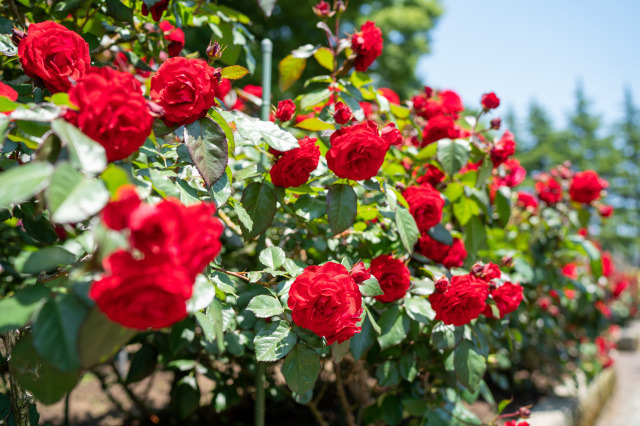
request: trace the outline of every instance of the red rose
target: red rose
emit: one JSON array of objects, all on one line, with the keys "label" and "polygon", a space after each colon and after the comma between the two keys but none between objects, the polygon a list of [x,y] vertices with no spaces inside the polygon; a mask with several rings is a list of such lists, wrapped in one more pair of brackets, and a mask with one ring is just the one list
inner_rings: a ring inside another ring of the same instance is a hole
[{"label": "red rose", "polygon": [[520,184],[525,179],[526,175],[526,171],[520,164],[519,160],[512,158],[505,161],[502,165],[503,171],[504,173],[502,177],[497,178],[495,183],[499,186],[503,186],[514,187]]},{"label": "red rose", "polygon": [[390,145],[394,145],[396,146],[401,145],[403,140],[402,135],[398,129],[396,128],[394,123],[390,123],[382,128],[381,133],[381,137],[387,141]]},{"label": "red rose", "polygon": [[285,99],[287,100],[279,101],[276,113],[276,118],[282,122],[288,121],[292,119],[295,113],[296,109],[295,103],[290,99]]},{"label": "red rose", "polygon": [[566,277],[574,280],[578,278],[577,265],[574,263],[568,263],[563,267],[561,273]]},{"label": "red rose", "polygon": [[383,40],[381,30],[375,26],[374,22],[368,21],[361,26],[360,32],[355,33],[352,37],[351,42],[351,48],[356,53],[355,64],[356,71],[365,72],[368,68],[382,52]]},{"label": "red rose", "polygon": [[167,21],[163,21],[158,25],[164,34],[164,39],[169,42],[168,53],[170,57],[178,56],[181,52],[184,47],[185,43],[185,36],[183,30],[175,27]]},{"label": "red rose", "polygon": [[471,275],[453,276],[450,284],[444,293],[440,292],[435,292],[429,296],[429,300],[436,314],[435,320],[442,320],[445,324],[450,325],[461,326],[467,324],[472,320],[479,317],[486,307],[486,299],[489,294],[489,286],[486,282]]},{"label": "red rose", "polygon": [[526,192],[521,191],[517,193],[518,197],[517,204],[526,209],[531,210],[536,210],[538,206],[538,202],[536,198],[532,195]]},{"label": "red rose", "polygon": [[182,57],[174,57],[169,59],[160,67],[151,80],[150,96],[164,109],[165,114],[163,120],[167,126],[188,124],[206,115],[209,108],[215,104],[215,98],[219,89],[220,72],[207,64],[203,59],[189,59]]},{"label": "red rose", "polygon": [[489,282],[493,280],[501,277],[501,272],[498,266],[490,262],[487,264],[476,263],[471,270],[471,274],[487,282]]},{"label": "red rose", "polygon": [[464,110],[464,108],[461,99],[457,93],[448,89],[443,91],[439,91],[438,95],[441,101],[442,106],[444,113],[452,116],[452,118],[457,119],[458,117],[458,113]]},{"label": "red rose", "polygon": [[270,173],[272,183],[276,186],[285,188],[292,187],[297,187],[306,183],[309,179],[311,173],[317,168],[320,156],[320,150],[315,143],[318,139],[314,138],[305,137],[299,141],[300,147],[283,153],[271,168]]},{"label": "red rose", "polygon": [[351,109],[341,102],[335,103],[335,107],[333,117],[337,124],[343,125],[349,122],[353,115]]},{"label": "red rose", "polygon": [[606,218],[610,217],[613,215],[614,209],[611,205],[606,205],[602,204],[598,206],[598,211],[601,217]]},{"label": "red rose", "polygon": [[105,148],[108,162],[124,159],[136,151],[142,146],[152,130],[153,119],[147,106],[147,102],[141,92],[140,83],[130,74],[117,71],[109,67],[89,68],[86,74],[69,92],[69,100],[79,109],[75,110],[68,109],[65,115],[65,119],[78,127],[87,135],[101,144]]},{"label": "red rose", "polygon": [[390,104],[400,105],[400,98],[398,94],[389,88],[383,88],[378,88],[378,92],[382,94],[382,96],[388,100]]},{"label": "red rose", "polygon": [[445,179],[445,173],[436,166],[429,164],[424,166],[425,171],[423,175],[417,177],[416,181],[420,184],[428,184],[434,187],[440,183]]},{"label": "red rose", "polygon": [[184,206],[176,199],[166,199],[155,205],[143,204],[131,214],[129,224],[131,245],[147,256],[165,254],[178,260],[179,264],[183,266],[193,278],[202,271],[205,266],[215,259],[221,248],[219,238],[223,230],[221,222],[213,216],[215,209],[214,205],[210,203],[200,203],[189,206]]},{"label": "red rose", "polygon": [[89,295],[109,319],[128,327],[144,330],[150,327],[158,329],[169,326],[187,317],[186,304],[192,293],[193,281],[182,267],[174,262],[170,256],[147,256],[143,259],[134,259],[130,253],[120,250],[112,254],[104,260],[105,276],[93,283]]},{"label": "red rose", "polygon": [[167,9],[169,5],[169,0],[160,0],[148,9],[147,4],[143,3],[141,12],[144,16],[148,16],[149,13],[151,13],[153,20],[157,22],[161,19],[163,14]]},{"label": "red rose", "polygon": [[[506,315],[516,310],[523,299],[523,288],[518,284],[514,284],[510,282],[506,282],[494,290],[492,290],[490,294],[496,303],[500,314],[500,318],[502,318]],[[484,311],[484,315],[490,318],[494,318],[491,308],[488,305]]]},{"label": "red rose", "polygon": [[425,232],[432,227],[438,224],[442,217],[442,212],[445,202],[440,193],[428,184],[424,184],[417,186],[411,186],[402,193],[410,207],[410,211],[413,216],[420,231]]},{"label": "red rose", "polygon": [[383,163],[385,155],[389,148],[389,142],[381,137],[376,124],[371,120],[364,123],[342,128],[334,132],[330,138],[331,147],[326,155],[328,168],[339,177],[354,180],[364,180],[369,179],[376,175]]},{"label": "red rose", "polygon": [[28,35],[19,42],[18,53],[24,71],[26,75],[33,78],[38,77],[44,82],[46,88],[53,93],[58,92],[67,92],[72,85],[72,81],[78,81],[85,73],[91,62],[88,44],[76,33],[55,22],[47,21],[37,24],[31,24],[28,29]]},{"label": "red rose", "polygon": [[496,96],[494,92],[490,92],[490,93],[483,94],[481,98],[481,104],[485,110],[488,110],[497,108],[500,104],[500,99]]},{"label": "red rose", "polygon": [[371,118],[373,115],[373,104],[369,102],[359,102],[359,105],[362,109],[364,114],[364,118],[367,119]]},{"label": "red rose", "polygon": [[423,147],[439,140],[447,138],[452,139],[457,139],[460,135],[458,127],[456,126],[452,117],[448,115],[439,115],[429,119],[423,131],[423,140],[421,146]]},{"label": "red rose", "polygon": [[321,266],[309,266],[293,282],[289,291],[288,306],[292,311],[292,318],[294,323],[313,332],[320,337],[326,337],[328,346],[334,342],[343,343],[361,330],[357,325],[362,313],[362,299],[359,288],[344,266],[334,262],[329,262]]},{"label": "red rose", "polygon": [[319,17],[328,17],[332,16],[333,13],[331,9],[331,5],[330,4],[326,2],[321,0],[321,1],[312,7],[313,10],[315,14]]},{"label": "red rose", "polygon": [[602,273],[603,276],[608,277],[612,275],[615,269],[615,264],[614,266],[613,260],[610,253],[605,251],[601,253]]},{"label": "red rose", "polygon": [[371,278],[371,273],[370,269],[366,268],[363,262],[359,261],[350,269],[349,273],[356,283],[356,284],[360,284],[365,281]]},{"label": "red rose", "polygon": [[463,241],[457,238],[454,238],[452,245],[448,246],[430,237],[427,233],[423,233],[418,242],[418,247],[417,251],[421,254],[437,263],[440,263],[447,268],[458,267],[462,266],[467,256],[467,253]]},{"label": "red rose", "polygon": [[131,215],[140,205],[141,201],[135,189],[134,185],[127,184],[120,187],[116,192],[115,196],[104,208],[101,213],[101,218],[105,225],[111,229],[118,231],[128,228]]},{"label": "red rose", "polygon": [[411,280],[410,272],[403,262],[388,255],[382,255],[375,258],[371,261],[371,272],[377,279],[384,294],[374,297],[379,301],[387,303],[403,298],[410,286]]},{"label": "red rose", "polygon": [[5,97],[12,101],[16,101],[18,97],[18,93],[10,86],[4,83],[0,82],[0,97]]},{"label": "red rose", "polygon": [[515,153],[516,145],[513,134],[507,130],[502,136],[495,144],[492,148],[490,153],[491,157],[494,167],[498,167],[499,165],[503,163],[511,156]]},{"label": "red rose", "polygon": [[504,423],[504,426],[529,426],[529,423],[525,421],[521,422],[517,422],[516,420],[512,420]]},{"label": "red rose", "polygon": [[583,172],[576,173],[571,183],[569,191],[572,200],[581,203],[588,204],[600,197],[600,192],[608,186],[607,182],[599,177],[597,173],[591,170],[587,170]]},{"label": "red rose", "polygon": [[535,188],[537,192],[540,199],[550,205],[556,204],[562,200],[562,187],[559,182],[554,179],[554,178],[547,174],[542,174],[536,179]]}]

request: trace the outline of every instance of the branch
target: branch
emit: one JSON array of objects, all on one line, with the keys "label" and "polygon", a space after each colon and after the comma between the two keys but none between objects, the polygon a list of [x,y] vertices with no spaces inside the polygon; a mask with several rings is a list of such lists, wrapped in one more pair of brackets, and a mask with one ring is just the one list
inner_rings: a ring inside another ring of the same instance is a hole
[{"label": "branch", "polygon": [[[15,424],[19,426],[30,425],[29,407],[34,401],[33,397],[18,383],[14,375],[9,370],[9,395],[11,403],[11,409],[15,420]],[[3,335],[3,339],[8,359],[10,358],[14,347],[21,334],[20,331],[15,331],[11,330]]]},{"label": "branch", "polygon": [[344,387],[342,380],[341,373],[341,369],[339,363],[334,361],[334,367],[336,375],[336,386],[343,410],[345,412],[346,420],[348,426],[356,426],[356,425]]},{"label": "branch", "polygon": [[14,0],[9,0],[8,3],[9,3],[9,7],[11,10],[12,14],[14,17],[25,30],[26,28],[26,20],[24,16],[20,13]]}]

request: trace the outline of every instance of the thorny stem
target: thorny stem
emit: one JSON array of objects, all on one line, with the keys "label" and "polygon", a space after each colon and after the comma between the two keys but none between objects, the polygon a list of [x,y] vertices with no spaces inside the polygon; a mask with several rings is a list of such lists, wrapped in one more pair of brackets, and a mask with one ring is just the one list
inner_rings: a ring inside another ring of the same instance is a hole
[{"label": "thorny stem", "polygon": [[[16,426],[30,426],[29,407],[34,401],[33,397],[18,383],[14,375],[9,370],[9,395],[11,402],[11,409],[14,416]],[[1,336],[4,343],[8,359],[10,358],[16,343],[21,334],[20,331],[11,330]]]}]

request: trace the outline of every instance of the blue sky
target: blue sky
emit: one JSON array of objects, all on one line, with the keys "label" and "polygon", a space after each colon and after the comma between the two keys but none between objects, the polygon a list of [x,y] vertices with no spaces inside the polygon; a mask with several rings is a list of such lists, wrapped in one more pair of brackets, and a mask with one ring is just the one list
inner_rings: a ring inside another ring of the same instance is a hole
[{"label": "blue sky", "polygon": [[446,11],[432,33],[432,53],[420,60],[417,73],[425,82],[437,88],[450,88],[456,90],[467,104],[477,103],[482,93],[494,90],[503,103],[498,111],[504,113],[509,105],[522,120],[533,98],[548,109],[556,124],[563,125],[574,106],[574,96],[577,82],[581,81],[588,97],[592,102],[592,111],[602,115],[606,123],[614,123],[622,114],[623,88],[630,87],[636,104],[640,106],[640,0],[615,0],[606,2],[601,0],[441,0]]}]

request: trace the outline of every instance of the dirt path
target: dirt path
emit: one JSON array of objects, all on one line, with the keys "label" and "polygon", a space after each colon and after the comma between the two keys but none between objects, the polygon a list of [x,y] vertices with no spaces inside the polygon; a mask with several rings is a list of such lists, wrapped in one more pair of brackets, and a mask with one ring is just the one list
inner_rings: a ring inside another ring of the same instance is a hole
[{"label": "dirt path", "polygon": [[[614,358],[617,365],[617,384],[614,393],[596,422],[596,426],[621,426],[640,425],[640,348],[635,351],[619,351]],[[634,333],[640,335],[640,323],[635,323],[632,329]]]}]

